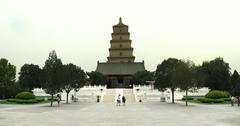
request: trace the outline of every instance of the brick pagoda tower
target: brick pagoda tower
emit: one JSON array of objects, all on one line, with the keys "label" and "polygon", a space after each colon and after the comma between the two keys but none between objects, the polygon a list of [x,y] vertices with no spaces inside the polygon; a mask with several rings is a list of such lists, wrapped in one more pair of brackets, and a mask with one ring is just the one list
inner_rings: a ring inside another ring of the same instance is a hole
[{"label": "brick pagoda tower", "polygon": [[118,24],[113,26],[113,33],[111,34],[112,38],[111,42],[110,40],[111,47],[109,49],[109,53],[108,62],[134,62],[135,58],[133,55],[133,48],[131,46],[130,33],[128,31],[128,26],[122,23],[122,20],[120,16],[119,21],[119,23]]}]

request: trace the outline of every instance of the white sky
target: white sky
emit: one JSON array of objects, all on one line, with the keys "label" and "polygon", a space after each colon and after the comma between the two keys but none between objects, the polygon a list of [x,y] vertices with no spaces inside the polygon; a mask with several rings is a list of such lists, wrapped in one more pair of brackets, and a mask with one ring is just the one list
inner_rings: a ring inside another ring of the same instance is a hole
[{"label": "white sky", "polygon": [[136,61],[140,61],[144,60],[146,69],[154,71],[157,65],[161,63],[165,58],[173,57],[192,60],[197,64],[203,63],[201,61],[211,60],[217,57],[223,57],[229,63],[232,70],[236,69],[240,72],[240,0],[86,0],[84,1],[78,0],[3,0],[0,3],[0,58],[6,58],[13,64],[17,66],[18,71],[23,64],[28,63],[38,64],[42,67],[50,51],[55,50],[64,63],[73,63],[81,67],[86,71],[90,71],[95,70],[98,60],[102,62],[107,60],[108,53],[113,25],[117,24],[120,16],[123,18],[123,23],[129,25],[130,36],[134,50],[134,54],[136,57]]}]

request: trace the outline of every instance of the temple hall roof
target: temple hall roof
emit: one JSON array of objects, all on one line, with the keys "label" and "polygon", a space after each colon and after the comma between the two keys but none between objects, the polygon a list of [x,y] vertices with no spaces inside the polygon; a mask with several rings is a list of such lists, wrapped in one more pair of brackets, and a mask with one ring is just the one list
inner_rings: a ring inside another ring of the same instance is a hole
[{"label": "temple hall roof", "polygon": [[140,62],[128,63],[123,62],[117,63],[107,63],[109,62],[99,63],[99,61],[97,67],[96,71],[101,73],[105,75],[132,75],[136,73],[137,72],[146,70],[145,69],[144,62]]}]

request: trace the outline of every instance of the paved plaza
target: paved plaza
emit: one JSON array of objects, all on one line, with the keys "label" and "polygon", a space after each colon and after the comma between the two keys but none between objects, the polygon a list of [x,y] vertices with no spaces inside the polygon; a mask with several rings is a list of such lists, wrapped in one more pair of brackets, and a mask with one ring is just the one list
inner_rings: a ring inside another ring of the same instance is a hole
[{"label": "paved plaza", "polygon": [[184,103],[180,103],[174,104],[157,102],[135,103],[129,103],[125,106],[115,106],[114,103],[85,103],[77,102],[79,103],[63,104],[59,107],[56,106],[56,102],[54,107],[49,107],[49,104],[25,105],[0,105],[0,126],[206,126],[240,126],[240,107],[232,107],[228,105],[212,105],[192,104],[188,107],[184,107]]}]

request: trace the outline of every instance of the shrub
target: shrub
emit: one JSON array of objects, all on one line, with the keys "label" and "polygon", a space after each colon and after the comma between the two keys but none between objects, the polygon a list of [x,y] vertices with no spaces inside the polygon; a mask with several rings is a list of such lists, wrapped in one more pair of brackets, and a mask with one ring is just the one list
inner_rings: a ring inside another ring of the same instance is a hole
[{"label": "shrub", "polygon": [[204,98],[198,98],[197,100],[203,103],[223,103],[224,101],[224,99],[218,99]]},{"label": "shrub", "polygon": [[23,99],[18,99],[17,98],[16,103],[23,104],[29,104],[38,103],[37,99],[27,99],[29,100]]},{"label": "shrub", "polygon": [[229,98],[230,96],[228,92],[217,90],[213,90],[209,92],[204,96],[207,98],[216,99],[225,98]]},{"label": "shrub", "polygon": [[15,98],[20,99],[26,99],[24,100],[31,99],[35,99],[35,95],[29,92],[21,92],[17,94]]},{"label": "shrub", "polygon": [[194,98],[193,97],[189,97],[188,95],[188,97],[185,96],[181,99],[184,101],[185,101],[187,97],[187,100],[194,100]]}]

